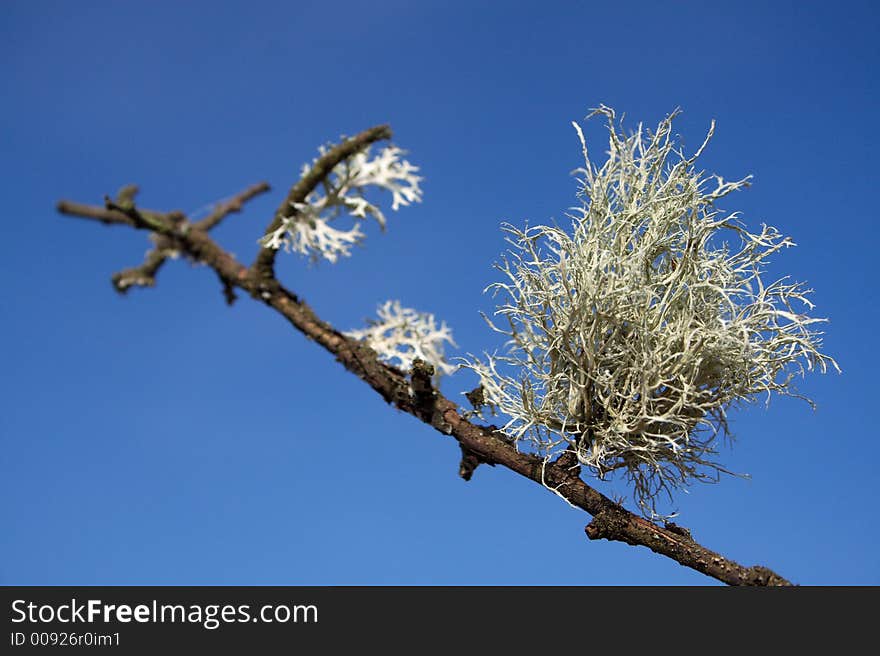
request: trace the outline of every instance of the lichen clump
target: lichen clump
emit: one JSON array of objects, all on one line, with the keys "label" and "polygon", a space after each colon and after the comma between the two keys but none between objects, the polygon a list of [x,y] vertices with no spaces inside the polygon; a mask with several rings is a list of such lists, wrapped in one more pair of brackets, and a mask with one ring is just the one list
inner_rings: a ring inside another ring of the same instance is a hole
[{"label": "lichen clump", "polygon": [[415,360],[420,360],[433,366],[437,376],[453,374],[459,368],[447,361],[444,351],[445,344],[455,346],[451,330],[445,322],[437,322],[433,314],[401,306],[400,301],[388,300],[377,309],[378,319],[370,319],[367,327],[346,332],[347,336],[365,343],[375,350],[381,360],[405,370],[410,370]]},{"label": "lichen clump", "polygon": [[747,186],[748,178],[732,181],[697,170],[695,164],[714,132],[714,123],[701,147],[688,156],[672,137],[673,112],[652,131],[641,126],[627,136],[612,109],[604,106],[593,112],[606,118],[609,137],[608,159],[599,167],[591,162],[582,130],[574,123],[582,145],[585,164],[579,171],[581,205],[570,212],[571,230],[544,225],[520,229],[506,224],[511,251],[497,266],[504,278],[487,288],[503,299],[489,325],[507,337],[505,352],[471,359],[466,366],[478,373],[487,403],[509,419],[503,429],[520,446],[550,459],[568,448],[601,478],[620,470],[632,484],[635,498],[646,513],[655,513],[657,497],[696,480],[715,480],[724,469],[717,459],[717,437],[727,432],[726,411],[732,404],[776,393],[799,396],[792,384],[796,375],[837,366],[833,359],[821,353],[821,335],[814,326],[825,319],[807,317],[809,291],[802,283],[761,278],[769,256],[795,244],[769,225],[751,233],[735,214],[719,209],[717,201]]}]

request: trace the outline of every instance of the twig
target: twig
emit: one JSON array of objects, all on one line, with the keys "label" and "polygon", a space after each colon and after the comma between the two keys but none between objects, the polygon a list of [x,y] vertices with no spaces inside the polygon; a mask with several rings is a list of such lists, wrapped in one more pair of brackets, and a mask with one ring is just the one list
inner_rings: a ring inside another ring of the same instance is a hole
[{"label": "twig", "polygon": [[96,220],[106,225],[121,225],[134,226],[135,224],[128,216],[121,212],[113,211],[109,210],[105,207],[100,207],[63,200],[56,203],[56,208],[58,212],[64,215],[86,219],[91,219]]},{"label": "twig", "polygon": [[112,277],[113,286],[119,293],[124,294],[128,292],[130,288],[134,286],[151,287],[155,286],[155,277],[158,271],[167,259],[167,251],[160,249],[158,243],[155,248],[149,251],[146,256],[145,261],[142,265],[126,269],[116,273]]},{"label": "twig", "polygon": [[[149,287],[155,286],[157,274],[168,258],[175,256],[180,252],[170,231],[171,227],[187,230],[198,229],[206,232],[220,223],[228,214],[241,211],[244,204],[258,195],[271,190],[267,182],[261,182],[253,185],[226,201],[219,203],[208,217],[189,226],[185,222],[185,216],[179,212],[165,213],[137,208],[133,203],[139,188],[135,185],[128,185],[119,191],[115,200],[105,197],[104,208],[62,200],[57,205],[58,211],[65,215],[97,220],[105,224],[121,224],[153,231],[155,246],[147,254],[143,264],[117,272],[111,278],[114,288],[124,295],[134,286]],[[223,281],[223,294],[227,304],[232,305],[236,299],[233,287]]]},{"label": "twig", "polygon": [[260,182],[248,188],[225,202],[218,203],[210,215],[194,223],[195,227],[202,229],[206,231],[210,230],[220,223],[223,219],[231,213],[235,213],[240,212],[244,204],[261,193],[269,192],[270,188],[269,184],[265,182]]},{"label": "twig", "polygon": [[[389,125],[380,125],[366,130],[351,138],[346,140],[324,153],[290,190],[287,196],[276,211],[272,220],[264,231],[264,235],[269,235],[282,226],[283,219],[291,214],[293,205],[304,201],[313,190],[326,179],[337,165],[377,141],[392,138],[392,133]],[[256,279],[268,282],[274,277],[274,265],[277,249],[264,247],[260,251],[252,267],[252,274]]]},{"label": "twig", "polygon": [[125,202],[112,200],[109,196],[105,196],[105,206],[107,210],[118,212],[129,218],[134,226],[137,227],[151,230],[161,234],[166,234],[168,229],[167,217],[160,214],[141,210],[136,207],[132,200]]}]

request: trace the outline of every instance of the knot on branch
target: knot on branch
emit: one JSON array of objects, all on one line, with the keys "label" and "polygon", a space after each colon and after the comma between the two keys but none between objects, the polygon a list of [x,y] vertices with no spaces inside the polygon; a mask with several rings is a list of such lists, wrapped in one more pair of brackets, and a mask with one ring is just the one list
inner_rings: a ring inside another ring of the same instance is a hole
[{"label": "knot on branch", "polygon": [[434,404],[437,394],[433,387],[433,378],[435,371],[434,366],[416,357],[413,361],[410,375],[414,407],[417,416],[424,421],[431,423],[434,412]]},{"label": "knot on branch", "polygon": [[255,279],[251,270],[246,276],[251,278],[249,288],[252,297],[263,302],[268,303],[281,289],[281,284],[274,277]]},{"label": "knot on branch", "polygon": [[439,431],[447,435],[452,434],[452,427],[446,420],[443,415],[445,408],[438,407],[437,400],[440,396],[433,386],[434,378],[436,371],[433,365],[419,358],[414,358],[410,372],[410,386],[411,394],[410,403],[412,408],[411,412],[421,420],[431,425]]},{"label": "knot on branch", "polygon": [[595,515],[593,519],[585,528],[585,533],[590,540],[605,539],[612,541],[622,541],[631,545],[639,544],[629,537],[625,529],[628,523],[627,517],[621,515],[619,511],[612,507],[605,507]]},{"label": "knot on branch", "polygon": [[218,273],[218,277],[221,284],[223,296],[225,301],[228,306],[232,306],[237,299],[233,284]]},{"label": "knot on branch", "polygon": [[694,540],[691,531],[687,528],[670,521],[664,521],[664,528],[668,531],[675,534],[680,536],[691,542],[695,541]]},{"label": "knot on branch", "polygon": [[574,449],[570,447],[561,453],[553,462],[554,467],[565,480],[564,482],[580,478],[581,466],[577,455]]},{"label": "knot on branch", "polygon": [[468,481],[472,478],[475,469],[483,462],[476,453],[468,449],[464,445],[460,445],[462,454],[459,467],[459,475],[463,480]]},{"label": "knot on branch", "polygon": [[134,184],[124,185],[117,193],[116,202],[119,206],[134,207],[134,201],[136,196],[140,190],[138,185]]},{"label": "knot on branch", "polygon": [[484,389],[483,385],[479,385],[479,386],[464,394],[475,411],[478,412],[486,405]]},{"label": "knot on branch", "polygon": [[463,480],[468,481],[472,478],[474,472],[479,465],[484,464],[494,467],[496,462],[488,458],[482,456],[460,443],[461,452],[462,454],[459,467],[459,475]]}]

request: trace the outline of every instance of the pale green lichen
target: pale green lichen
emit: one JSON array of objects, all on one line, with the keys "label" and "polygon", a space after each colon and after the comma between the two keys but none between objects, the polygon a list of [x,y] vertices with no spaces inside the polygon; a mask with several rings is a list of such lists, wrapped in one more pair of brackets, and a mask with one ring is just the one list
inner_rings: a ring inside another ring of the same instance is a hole
[{"label": "pale green lichen", "polygon": [[592,113],[605,116],[610,137],[608,159],[600,168],[590,161],[582,131],[575,123],[586,163],[579,171],[582,205],[572,211],[570,232],[554,226],[505,227],[512,250],[498,266],[504,278],[488,288],[505,299],[495,312],[507,325],[491,327],[508,338],[505,353],[471,359],[466,366],[478,373],[487,403],[509,419],[503,429],[521,447],[551,458],[569,448],[600,477],[620,469],[633,485],[635,499],[646,513],[655,513],[658,492],[670,492],[695,480],[715,480],[724,469],[717,461],[716,438],[727,431],[726,410],[734,403],[776,393],[799,396],[792,384],[795,376],[811,369],[838,368],[833,359],[821,353],[821,334],[814,325],[825,320],[808,316],[810,290],[784,278],[770,283],[761,278],[768,256],[795,244],[769,225],[750,233],[733,213],[722,212],[715,202],[748,184],[748,178],[730,182],[695,169],[695,163],[713,134],[714,122],[702,146],[692,155],[685,155],[672,138],[673,112],[652,131],[639,127],[626,136],[612,109],[603,106]]}]

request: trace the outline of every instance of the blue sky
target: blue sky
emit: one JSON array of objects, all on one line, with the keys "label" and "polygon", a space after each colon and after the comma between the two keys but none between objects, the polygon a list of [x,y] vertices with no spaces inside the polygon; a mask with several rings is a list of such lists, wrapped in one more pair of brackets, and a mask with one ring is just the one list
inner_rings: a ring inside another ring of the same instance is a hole
[{"label": "blue sky", "polygon": [[[275,188],[217,229],[216,238],[245,261],[253,257],[260,230],[317,145],[386,121],[424,175],[425,202],[390,215],[387,234],[369,226],[365,246],[340,264],[311,267],[295,255],[280,258],[280,278],[341,329],[357,327],[388,297],[433,313],[450,323],[462,355],[499,346],[477,313],[493,309],[481,290],[495,278],[491,266],[505,247],[499,224],[559,220],[574,202],[580,148],[570,124],[602,102],[650,125],[681,105],[676,130],[696,146],[714,117],[718,130],[703,165],[729,178],[754,173],[754,187],[726,201],[752,226],[770,222],[799,243],[775,259],[773,271],[810,282],[819,315],[830,317],[825,344],[845,373],[808,377],[800,386],[819,406],[782,398],[733,413],[737,443],[723,454],[729,468],[753,477],[695,486],[678,500],[679,519],[701,542],[744,564],[765,564],[800,584],[879,584],[876,425],[876,204],[877,10],[873,3],[323,2],[4,2],[0,10],[0,66],[5,92],[0,108],[0,177],[7,206],[0,243],[3,296],[0,436],[2,440],[0,584],[704,584],[712,581],[642,548],[585,540],[587,517],[541,488],[501,469],[480,468],[469,484],[457,478],[458,450],[453,441],[385,405],[377,395],[269,311],[245,298],[229,309],[211,272],[177,261],[162,270],[157,288],[120,297],[109,286],[112,272],[139,263],[149,244],[143,234],[57,216],[52,206],[60,197],[95,203],[127,182],[140,184],[144,206],[192,211],[265,179]],[[449,396],[474,385],[465,372],[443,383]],[[601,153],[602,127],[596,122],[586,133]]]}]

